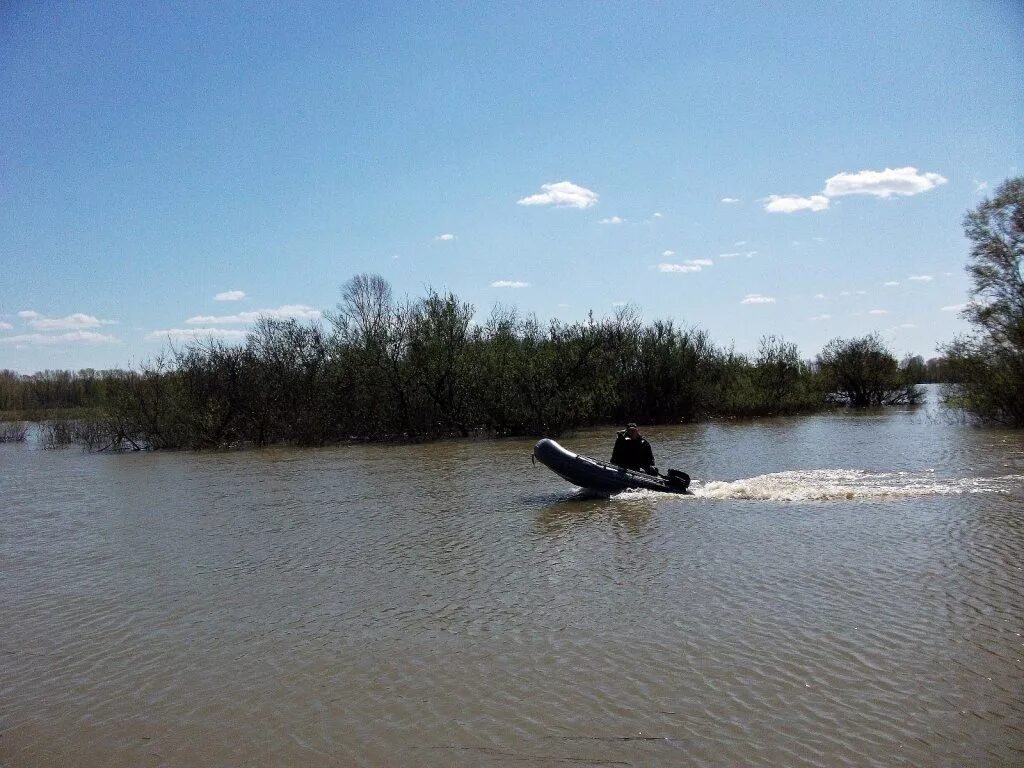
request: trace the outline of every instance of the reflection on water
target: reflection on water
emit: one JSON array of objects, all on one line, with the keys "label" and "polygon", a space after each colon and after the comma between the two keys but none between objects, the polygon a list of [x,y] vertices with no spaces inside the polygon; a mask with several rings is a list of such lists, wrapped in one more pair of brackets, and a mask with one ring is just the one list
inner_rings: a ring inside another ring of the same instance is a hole
[{"label": "reflection on water", "polygon": [[[1021,765],[1024,750],[1024,436],[951,424],[925,409],[649,429],[659,463],[694,475],[694,497],[632,491],[609,499],[587,497],[529,459],[533,440],[232,453],[100,456],[0,445],[0,612],[0,764],[7,765],[663,765]],[[614,430],[599,430],[563,438],[572,449],[607,459]]]}]

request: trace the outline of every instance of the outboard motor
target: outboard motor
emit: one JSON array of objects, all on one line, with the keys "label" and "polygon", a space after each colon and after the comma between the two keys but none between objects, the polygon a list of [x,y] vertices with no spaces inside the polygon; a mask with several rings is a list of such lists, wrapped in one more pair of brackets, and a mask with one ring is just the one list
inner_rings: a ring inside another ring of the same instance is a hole
[{"label": "outboard motor", "polygon": [[686,473],[682,471],[672,469],[668,469],[667,475],[669,484],[674,490],[686,491],[691,481],[690,476]]}]

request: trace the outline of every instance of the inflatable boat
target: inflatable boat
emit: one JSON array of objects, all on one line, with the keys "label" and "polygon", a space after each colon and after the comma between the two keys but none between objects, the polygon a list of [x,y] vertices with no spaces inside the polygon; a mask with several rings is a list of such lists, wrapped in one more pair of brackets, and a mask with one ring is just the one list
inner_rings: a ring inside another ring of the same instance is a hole
[{"label": "inflatable boat", "polygon": [[642,471],[630,470],[569,451],[553,440],[545,438],[537,442],[533,451],[533,457],[568,482],[585,489],[611,494],[630,489],[645,489],[679,494],[686,493],[690,482],[689,476],[684,472],[669,470],[667,476],[649,474]]}]

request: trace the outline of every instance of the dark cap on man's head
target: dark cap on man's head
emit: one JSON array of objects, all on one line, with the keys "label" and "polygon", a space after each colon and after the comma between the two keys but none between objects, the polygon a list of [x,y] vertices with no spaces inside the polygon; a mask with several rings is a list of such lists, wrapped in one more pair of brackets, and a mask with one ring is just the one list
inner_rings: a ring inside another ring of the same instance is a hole
[{"label": "dark cap on man's head", "polygon": [[636,428],[637,428],[637,424],[634,422],[629,422],[627,425],[627,429]]}]

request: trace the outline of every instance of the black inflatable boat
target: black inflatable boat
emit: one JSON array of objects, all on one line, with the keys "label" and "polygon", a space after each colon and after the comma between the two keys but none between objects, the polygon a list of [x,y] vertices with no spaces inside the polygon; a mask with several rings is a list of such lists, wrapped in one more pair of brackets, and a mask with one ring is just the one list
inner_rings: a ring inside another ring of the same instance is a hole
[{"label": "black inflatable boat", "polygon": [[629,470],[569,451],[553,440],[545,438],[537,442],[532,453],[535,459],[569,482],[579,487],[604,493],[615,493],[629,489],[645,489],[679,494],[686,493],[691,479],[685,472],[670,469],[668,476],[653,475],[640,471]]}]

